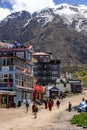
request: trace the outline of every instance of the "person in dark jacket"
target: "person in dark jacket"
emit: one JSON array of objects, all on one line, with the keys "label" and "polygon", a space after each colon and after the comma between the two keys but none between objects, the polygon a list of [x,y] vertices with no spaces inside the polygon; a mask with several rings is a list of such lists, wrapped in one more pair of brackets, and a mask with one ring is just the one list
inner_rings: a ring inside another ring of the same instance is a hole
[{"label": "person in dark jacket", "polygon": [[48,101],[47,99],[44,103],[45,105],[45,109],[49,108],[48,107]]},{"label": "person in dark jacket", "polygon": [[34,103],[32,106],[32,112],[34,113],[34,117],[36,120],[37,116],[38,108],[36,104]]},{"label": "person in dark jacket", "polygon": [[72,103],[70,101],[68,104],[68,107],[69,113],[72,109]]},{"label": "person in dark jacket", "polygon": [[59,110],[60,105],[60,101],[58,100],[57,99],[56,104]]},{"label": "person in dark jacket", "polygon": [[48,103],[49,110],[51,111],[52,109],[52,100],[50,99]]},{"label": "person in dark jacket", "polygon": [[25,104],[26,110],[26,114],[28,112],[29,104],[27,100],[26,100]]}]

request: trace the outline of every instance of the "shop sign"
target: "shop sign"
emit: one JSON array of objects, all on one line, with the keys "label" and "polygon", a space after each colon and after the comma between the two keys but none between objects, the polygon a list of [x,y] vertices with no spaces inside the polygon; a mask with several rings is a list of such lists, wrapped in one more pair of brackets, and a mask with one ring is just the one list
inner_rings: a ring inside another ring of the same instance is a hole
[{"label": "shop sign", "polygon": [[2,66],[2,71],[4,72],[8,72],[9,70],[9,66]]}]

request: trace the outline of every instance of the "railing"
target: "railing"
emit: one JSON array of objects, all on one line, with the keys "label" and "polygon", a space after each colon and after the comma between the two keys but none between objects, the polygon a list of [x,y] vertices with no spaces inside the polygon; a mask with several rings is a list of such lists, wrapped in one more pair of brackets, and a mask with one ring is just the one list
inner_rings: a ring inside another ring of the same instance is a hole
[{"label": "railing", "polygon": [[[9,71],[13,71],[13,65],[10,66],[8,66],[9,67]],[[4,71],[2,70],[2,66],[0,66],[0,71]],[[5,67],[5,66],[4,66]],[[7,66],[6,67],[7,67]]]},{"label": "railing", "polygon": [[11,88],[13,84],[14,83],[8,83],[10,84],[6,83],[0,83],[0,88],[5,87]]}]

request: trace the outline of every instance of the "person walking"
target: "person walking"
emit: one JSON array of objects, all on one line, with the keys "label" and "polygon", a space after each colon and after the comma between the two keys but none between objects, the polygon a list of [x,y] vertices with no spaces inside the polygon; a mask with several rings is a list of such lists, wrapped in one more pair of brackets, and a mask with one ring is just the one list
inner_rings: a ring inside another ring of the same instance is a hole
[{"label": "person walking", "polygon": [[58,100],[57,99],[56,104],[59,110],[60,105],[60,101]]},{"label": "person walking", "polygon": [[34,117],[36,120],[37,116],[38,108],[36,104],[34,103],[32,106],[32,112],[34,113]]},{"label": "person walking", "polygon": [[29,104],[27,100],[26,100],[25,104],[26,110],[26,114],[28,112]]},{"label": "person walking", "polygon": [[47,99],[44,103],[45,105],[45,109],[47,109],[48,101],[47,103]]},{"label": "person walking", "polygon": [[49,111],[53,110],[52,109],[52,103],[51,98],[48,103]]},{"label": "person walking", "polygon": [[81,107],[86,104],[85,99],[83,97],[82,100],[80,103],[80,105]]},{"label": "person walking", "polygon": [[68,109],[70,113],[72,109],[72,103],[70,101],[68,104]]}]

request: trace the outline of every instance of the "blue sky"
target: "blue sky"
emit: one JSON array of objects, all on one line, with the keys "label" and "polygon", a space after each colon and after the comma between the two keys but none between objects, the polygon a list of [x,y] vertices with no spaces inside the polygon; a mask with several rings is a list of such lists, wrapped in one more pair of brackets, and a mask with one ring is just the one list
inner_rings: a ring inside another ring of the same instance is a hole
[{"label": "blue sky", "polygon": [[5,17],[9,15],[13,12],[17,12],[23,10],[25,10],[31,13],[35,12],[36,11],[40,10],[47,7],[52,7],[56,4],[60,4],[65,3],[74,5],[79,4],[86,4],[87,6],[87,0],[0,0],[0,20],[4,19]]},{"label": "blue sky", "polygon": [[[86,4],[87,5],[87,0],[53,0],[53,1],[55,4],[62,4],[62,3],[72,4],[72,5],[76,5],[76,4]],[[11,0],[0,0],[0,7],[3,7],[3,8],[9,8],[9,9],[12,9],[12,2],[10,2]],[[33,1],[37,1],[37,0],[33,0]],[[15,1],[18,1],[18,0],[15,0]],[[42,0],[44,2],[45,0]],[[24,0],[27,1],[27,0]],[[22,1],[20,0],[20,1]],[[17,3],[15,2],[15,3]],[[14,1],[14,0],[13,1]]]},{"label": "blue sky", "polygon": [[57,4],[66,3],[74,5],[77,4],[86,4],[87,6],[87,0],[55,0],[53,1]]},{"label": "blue sky", "polygon": [[11,6],[10,2],[6,1],[0,0],[0,7],[7,8],[8,8],[12,9]]},{"label": "blue sky", "polygon": [[[62,3],[67,3],[68,4],[76,5],[76,4],[86,4],[87,5],[87,0],[50,0],[53,1],[55,4],[62,4]],[[17,2],[11,2],[12,0],[0,0],[0,7],[2,7],[2,8],[8,8],[8,9],[12,9],[12,5]],[[33,0],[33,1],[39,1],[39,0]],[[44,1],[46,1],[46,0],[42,0],[44,4]],[[15,1],[19,1],[19,0],[15,0]],[[28,0],[25,0],[27,2]],[[21,2],[22,0],[20,0]],[[14,0],[13,0],[14,1]]]}]

